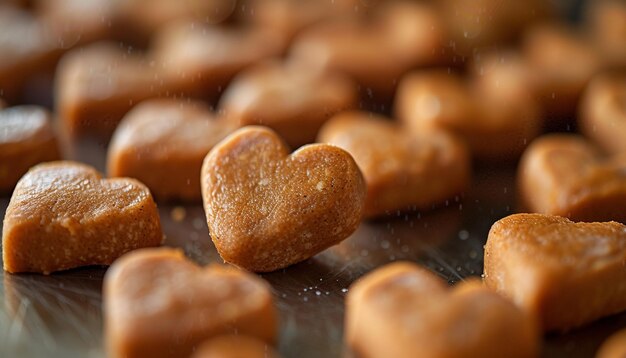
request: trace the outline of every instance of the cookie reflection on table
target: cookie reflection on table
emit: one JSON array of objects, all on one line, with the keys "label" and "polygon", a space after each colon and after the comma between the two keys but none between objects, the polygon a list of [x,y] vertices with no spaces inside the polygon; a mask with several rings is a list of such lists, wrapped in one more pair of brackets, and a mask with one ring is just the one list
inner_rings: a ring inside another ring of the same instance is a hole
[{"label": "cookie reflection on table", "polygon": [[[28,274],[13,275],[5,272],[3,278],[3,291],[4,305],[0,307],[0,333],[6,330],[11,339],[2,344],[0,355],[15,356],[70,356],[77,346],[83,347],[83,351],[97,351],[101,345],[101,306],[100,286],[104,270],[97,267],[90,267],[85,269],[73,270],[58,274],[47,276]],[[7,324],[2,323],[4,314],[6,314]]]}]

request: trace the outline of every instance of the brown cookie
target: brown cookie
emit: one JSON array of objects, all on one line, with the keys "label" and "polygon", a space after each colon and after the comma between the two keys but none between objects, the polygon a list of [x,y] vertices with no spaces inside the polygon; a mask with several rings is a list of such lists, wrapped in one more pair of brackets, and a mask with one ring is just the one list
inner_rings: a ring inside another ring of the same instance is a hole
[{"label": "brown cookie", "polygon": [[269,345],[265,342],[253,337],[240,335],[222,335],[208,340],[201,345],[192,356],[191,358],[278,358],[279,354]]},{"label": "brown cookie", "polygon": [[166,84],[159,75],[156,66],[151,66],[143,56],[129,53],[126,49],[112,43],[98,43],[68,53],[62,59],[57,70],[57,79],[55,96],[56,106],[59,116],[64,122],[64,127],[71,136],[79,136],[89,134],[108,139],[122,118],[134,105],[148,98],[161,97],[168,95]]},{"label": "brown cookie", "polygon": [[577,327],[601,317],[617,313],[626,309],[626,287],[620,283],[626,280],[624,265],[626,259],[626,226],[615,222],[575,223],[565,218],[538,214],[515,214],[500,220],[492,226],[485,248],[484,280],[488,286],[509,297],[517,304],[537,318],[545,330],[565,330]]},{"label": "brown cookie", "polygon": [[352,154],[363,173],[367,184],[367,195],[364,213],[366,217],[394,214],[402,210],[430,209],[435,205],[453,197],[467,188],[470,178],[470,163],[468,151],[459,140],[441,131],[427,131],[420,134],[407,131],[383,117],[369,113],[353,111],[341,113],[332,118],[321,130],[318,139],[323,142],[339,146]]},{"label": "brown cookie", "polygon": [[600,52],[603,58],[612,66],[617,68],[626,66],[626,2],[619,0],[598,0],[585,3],[587,7],[585,14],[585,23],[595,45]]},{"label": "brown cookie", "polygon": [[434,3],[440,8],[450,40],[451,51],[460,59],[474,55],[483,48],[493,47],[515,40],[527,26],[540,20],[548,18],[555,10],[551,3],[540,0],[519,1],[515,0],[477,0],[469,2],[452,0],[444,0]]},{"label": "brown cookie", "polygon": [[609,221],[613,220],[626,223],[626,156],[607,158],[603,157],[593,145],[580,136],[563,134],[554,134],[541,137],[532,143],[522,157],[519,168],[518,178],[520,197],[525,208],[531,212],[568,217],[575,221]]},{"label": "brown cookie", "polygon": [[395,113],[410,129],[418,133],[431,128],[437,128],[455,133],[466,141],[474,156],[481,160],[508,160],[517,158],[526,146],[540,132],[541,120],[538,105],[529,94],[515,87],[520,85],[511,84],[509,88],[501,88],[499,78],[487,78],[473,79],[468,84],[459,75],[442,70],[425,70],[415,72],[404,77],[400,83],[395,101]]},{"label": "brown cookie", "polygon": [[323,144],[307,145],[292,153],[282,140],[271,130],[263,127],[249,126],[235,132],[214,147],[204,160],[201,179],[204,206],[211,237],[219,253],[225,261],[252,271],[263,272],[278,270],[309,258],[348,237],[357,227],[361,219],[365,197],[365,185],[362,174],[351,156],[340,148]]},{"label": "brown cookie", "polygon": [[220,112],[232,122],[241,126],[258,124],[268,126],[278,133],[293,148],[315,141],[317,133],[325,121],[339,111],[358,107],[358,94],[356,85],[348,78],[340,74],[315,71],[301,64],[274,61],[257,65],[237,76],[227,89],[220,102]]},{"label": "brown cookie", "polygon": [[86,265],[107,265],[126,252],[143,247],[160,245],[163,238],[157,208],[148,189],[137,180],[125,178],[103,179],[93,167],[77,163],[60,161],[37,165],[24,175],[15,188],[5,214],[2,239],[4,269],[9,272],[40,272],[45,274]]},{"label": "brown cookie", "polygon": [[277,335],[277,315],[269,285],[260,278],[235,268],[217,265],[213,265],[203,268],[185,258],[181,250],[166,248],[137,250],[117,260],[106,273],[103,290],[105,337],[108,356],[129,358],[142,357],[187,357],[206,339],[225,334],[239,334],[253,336],[271,345],[275,342]]},{"label": "brown cookie", "polygon": [[608,73],[595,77],[585,91],[580,107],[579,122],[581,130],[584,134],[605,150],[611,153],[626,153],[626,73],[616,74]]},{"label": "brown cookie", "polygon": [[0,193],[10,193],[18,181],[32,166],[41,162],[56,160],[60,158],[59,150],[55,134],[53,130],[49,112],[42,108],[35,106],[17,106],[0,111]]},{"label": "brown cookie", "polygon": [[193,201],[201,200],[200,181],[200,171],[203,159],[211,148],[237,127],[225,120],[215,118],[208,108],[199,102],[190,102],[186,100],[150,100],[141,103],[130,111],[124,118],[114,135],[108,149],[108,175],[115,177],[130,177],[138,179],[147,185],[153,195],[158,199],[167,200],[175,199]]},{"label": "brown cookie", "polygon": [[529,72],[534,93],[541,102],[545,112],[553,123],[567,121],[575,116],[575,110],[580,96],[588,82],[603,66],[600,56],[588,39],[567,26],[560,24],[550,24],[546,25],[538,25],[528,30],[523,39],[522,52],[529,68]]},{"label": "brown cookie", "polygon": [[142,42],[148,42],[152,36],[164,26],[175,21],[196,21],[209,24],[218,24],[228,19],[235,9],[238,0],[182,0],[178,1],[162,0],[152,0],[148,7],[143,0],[107,0],[114,5],[116,23],[121,27],[116,34],[125,39]]},{"label": "brown cookie", "polygon": [[346,298],[345,338],[348,345],[359,357],[415,357],[417,351],[420,357],[534,357],[539,353],[540,338],[532,318],[521,311],[512,303],[475,281],[463,282],[453,289],[447,289],[445,282],[429,271],[411,263],[399,262],[387,265],[368,274],[352,285]]},{"label": "brown cookie", "polygon": [[626,356],[626,330],[621,330],[616,333],[610,336],[607,340],[603,342],[595,356],[597,358],[622,358]]},{"label": "brown cookie", "polygon": [[370,102],[373,98],[380,102],[388,102],[392,97],[397,83],[402,74],[416,66],[443,62],[445,58],[443,47],[445,37],[439,15],[430,5],[411,2],[401,1],[387,3],[380,6],[372,17],[364,18],[353,16],[321,23],[306,30],[295,41],[290,51],[290,55],[298,60],[317,68],[328,69],[348,74],[360,85],[364,95]]},{"label": "brown cookie", "polygon": [[262,29],[207,26],[200,23],[177,22],[162,29],[156,36],[151,54],[155,60],[162,68],[162,73],[166,81],[172,86],[172,90],[208,100],[212,102],[216,100],[236,74],[247,67],[267,58],[278,56],[284,52],[287,42],[284,35]]},{"label": "brown cookie", "polygon": [[56,38],[57,34],[53,32],[28,11],[16,8],[3,1],[0,5],[0,54],[0,95],[10,102],[20,101],[26,83],[35,73],[52,70],[60,53],[59,43]]}]

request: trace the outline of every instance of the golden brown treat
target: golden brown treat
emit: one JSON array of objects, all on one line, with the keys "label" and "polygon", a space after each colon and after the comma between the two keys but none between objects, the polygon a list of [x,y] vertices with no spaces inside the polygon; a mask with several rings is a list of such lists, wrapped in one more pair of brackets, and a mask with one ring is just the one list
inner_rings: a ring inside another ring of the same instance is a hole
[{"label": "golden brown treat", "polygon": [[113,5],[115,10],[116,20],[125,31],[125,34],[119,34],[132,40],[144,40],[149,38],[163,26],[178,20],[189,21],[195,21],[214,24],[222,22],[228,18],[233,12],[237,4],[237,0],[179,0],[175,1],[167,0],[151,0],[149,6],[142,0],[109,0]]},{"label": "golden brown treat", "polygon": [[626,310],[626,287],[622,283],[626,278],[624,263],[626,259],[626,226],[615,222],[575,223],[565,218],[538,214],[515,214],[500,220],[492,226],[485,248],[485,260],[484,277],[486,285],[509,297],[518,305],[535,316],[545,330],[568,330],[605,316]]},{"label": "golden brown treat", "polygon": [[149,98],[170,95],[157,71],[156,66],[152,66],[141,56],[130,54],[124,49],[111,43],[98,43],[85,48],[74,50],[63,57],[57,71],[56,96],[56,107],[65,127],[70,135],[75,136],[91,134],[106,138],[110,137],[122,117],[137,103]]},{"label": "golden brown treat", "polygon": [[166,27],[160,31],[154,43],[153,56],[162,68],[165,79],[178,91],[194,96],[214,101],[224,89],[232,78],[243,69],[264,59],[277,56],[283,53],[287,43],[284,36],[267,30],[247,28],[233,28],[202,25],[198,23],[180,22]]},{"label": "golden brown treat", "polygon": [[626,153],[626,73],[616,74],[609,73],[595,77],[585,91],[580,108],[579,123],[582,132],[605,150],[611,153]]},{"label": "golden brown treat", "polygon": [[597,0],[586,3],[588,7],[586,15],[587,29],[590,32],[595,44],[602,54],[603,59],[607,60],[611,66],[622,67],[626,66],[626,2],[619,0]]},{"label": "golden brown treat", "polygon": [[552,24],[535,26],[525,34],[523,45],[523,55],[529,68],[533,90],[542,103],[546,113],[550,118],[560,120],[569,119],[575,115],[575,111],[580,95],[588,82],[597,71],[601,69],[602,63],[598,53],[588,41],[573,30],[562,25]]},{"label": "golden brown treat", "polygon": [[190,102],[186,100],[163,100],[147,100],[135,107],[126,115],[115,133],[109,146],[107,158],[107,172],[112,177],[131,177],[142,181],[156,198],[164,200],[176,199],[192,201],[201,200],[200,181],[200,171],[203,159],[213,146],[237,128],[226,120],[215,118],[206,106],[199,102]]},{"label": "golden brown treat", "polygon": [[34,272],[49,273],[87,265],[107,265],[126,252],[137,248],[160,245],[163,238],[157,208],[147,188],[136,180],[127,178],[105,179],[92,167],[74,162],[62,161],[37,165],[24,175],[15,188],[5,214],[2,239],[4,269],[9,272]]},{"label": "golden brown treat", "polygon": [[279,358],[278,353],[268,344],[258,339],[249,336],[235,335],[224,335],[210,339],[201,345],[192,356],[192,358]]},{"label": "golden brown treat", "polygon": [[466,56],[472,55],[478,49],[497,45],[514,39],[529,25],[539,20],[549,17],[553,10],[549,2],[538,0],[519,1],[515,0],[484,0],[466,1],[445,0],[436,2],[440,8],[449,33],[452,50],[455,54]]},{"label": "golden brown treat", "polygon": [[203,268],[186,259],[182,251],[177,249],[161,248],[138,250],[122,257],[111,266],[104,279],[104,314],[106,347],[109,357],[129,358],[142,357],[187,357],[206,339],[225,334],[239,334],[254,337],[273,345],[277,336],[277,315],[269,285],[260,278],[235,268],[217,265],[211,265]]},{"label": "golden brown treat", "polygon": [[609,337],[601,346],[596,354],[595,358],[622,358],[626,357],[626,330],[621,330]]},{"label": "golden brown treat", "polygon": [[435,128],[453,132],[465,140],[474,155],[480,160],[504,160],[517,158],[529,142],[539,133],[541,120],[538,106],[533,100],[529,93],[524,93],[522,84],[507,83],[502,86],[509,86],[502,89],[497,75],[489,78],[482,78],[471,83],[465,83],[458,75],[441,70],[428,70],[413,73],[404,77],[399,86],[395,104],[395,113],[412,131],[419,133],[429,129]]},{"label": "golden brown treat", "polygon": [[521,311],[512,303],[486,288],[476,281],[463,282],[453,289],[448,289],[442,280],[427,270],[411,263],[400,262],[390,264],[374,271],[352,285],[346,298],[346,343],[360,357],[368,358],[387,357],[415,357],[418,351],[420,357],[534,357],[538,355],[540,342],[536,326],[532,318]]},{"label": "golden brown treat", "polygon": [[10,102],[18,100],[23,88],[24,83],[36,72],[53,68],[59,52],[56,34],[53,33],[28,12],[11,6],[7,4],[0,4],[0,54],[0,95]]},{"label": "golden brown treat", "polygon": [[522,157],[519,168],[518,179],[520,196],[526,208],[531,212],[567,217],[575,221],[617,221],[626,223],[626,156],[606,158],[600,155],[597,149],[582,137],[574,135],[556,134],[542,137],[532,143]]},{"label": "golden brown treat", "polygon": [[17,106],[0,111],[0,193],[10,193],[18,181],[28,170],[32,166],[41,162],[60,159],[60,153],[52,126],[49,111],[36,106]]},{"label": "golden brown treat", "polygon": [[351,156],[342,149],[324,144],[305,145],[291,154],[284,142],[271,130],[263,127],[249,126],[235,132],[214,147],[204,160],[201,179],[204,206],[211,237],[220,255],[225,261],[255,272],[266,272],[278,270],[309,258],[323,250],[342,241],[355,231],[361,219],[365,197],[365,185],[362,174]]},{"label": "golden brown treat", "polygon": [[467,188],[470,178],[470,164],[469,155],[464,145],[455,138],[442,131],[408,132],[385,118],[370,113],[353,111],[341,113],[332,118],[322,129],[318,137],[319,141],[339,146],[352,154],[363,173],[367,184],[367,192],[364,215],[369,218],[382,215],[394,214],[398,211],[410,209],[430,209],[435,205],[455,196]]},{"label": "golden brown treat", "polygon": [[114,21],[114,8],[110,0],[63,0],[47,1],[37,1],[35,11],[39,17],[39,21],[55,34],[55,41],[64,49],[68,49],[78,45],[86,44],[94,41],[106,39],[112,35],[113,28],[112,21]]},{"label": "golden brown treat", "polygon": [[337,18],[349,15],[364,8],[366,5],[357,0],[247,0],[241,7],[245,9],[241,17],[247,22],[249,22],[258,27],[268,29],[284,34],[291,39],[304,29],[318,22],[333,18]]},{"label": "golden brown treat", "polygon": [[428,5],[408,2],[392,2],[379,7],[375,18],[365,19],[355,17],[321,23],[309,29],[297,38],[291,50],[291,56],[316,68],[330,69],[350,75],[357,81],[368,99],[374,98],[383,101],[388,101],[393,95],[397,82],[402,74],[413,67],[441,62],[445,57],[443,51],[444,36],[439,16],[435,10]]},{"label": "golden brown treat", "polygon": [[324,122],[333,115],[342,110],[356,108],[358,104],[358,94],[356,85],[348,78],[340,74],[319,72],[297,63],[283,63],[274,61],[257,65],[238,75],[225,92],[220,102],[220,111],[232,122],[241,126],[258,124],[268,126],[278,133],[293,148],[315,141],[317,133]]}]

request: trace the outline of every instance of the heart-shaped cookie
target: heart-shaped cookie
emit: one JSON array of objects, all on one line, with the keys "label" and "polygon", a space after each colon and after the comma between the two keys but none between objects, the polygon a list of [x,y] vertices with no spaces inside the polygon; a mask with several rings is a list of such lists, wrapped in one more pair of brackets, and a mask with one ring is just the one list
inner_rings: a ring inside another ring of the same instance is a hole
[{"label": "heart-shaped cookie", "polygon": [[88,265],[107,265],[126,252],[137,248],[160,245],[163,238],[157,208],[148,189],[142,183],[130,178],[103,179],[93,167],[77,163],[60,161],[37,165],[24,175],[15,188],[5,214],[2,238],[4,269],[12,273],[21,272],[38,272],[47,273]]},{"label": "heart-shaped cookie", "polygon": [[277,270],[304,260],[348,237],[357,227],[361,218],[365,196],[365,184],[361,173],[350,154],[339,148],[324,144],[315,144],[302,147],[292,154],[282,140],[272,130],[262,127],[250,126],[238,130],[212,149],[204,161],[201,180],[204,206],[211,237],[222,258],[228,262],[252,271],[264,272]]},{"label": "heart-shaped cookie", "polygon": [[442,280],[427,270],[411,263],[398,262],[377,269],[352,285],[346,298],[346,340],[349,347],[360,357],[376,358],[381,357],[531,357],[536,356],[539,350],[539,335],[533,320],[509,301],[474,281],[465,282],[450,290]]},{"label": "heart-shaped cookie", "polygon": [[466,148],[456,139],[441,131],[431,131],[419,133],[408,132],[385,118],[365,112],[354,112],[340,113],[326,123],[320,131],[319,141],[339,146],[352,154],[363,173],[367,184],[367,197],[365,207],[365,217],[372,217],[387,214],[394,214],[399,210],[414,209],[429,209],[433,206],[462,192],[469,184],[470,168],[469,155]]},{"label": "heart-shaped cookie", "polygon": [[116,177],[130,177],[138,179],[148,186],[152,194],[159,199],[201,200],[200,184],[200,172],[203,159],[213,146],[236,128],[234,124],[223,119],[214,118],[209,109],[199,102],[190,102],[186,100],[164,100],[143,101],[126,115],[115,133],[108,150],[108,175]]},{"label": "heart-shaped cookie", "polygon": [[258,338],[270,344],[274,343],[277,333],[277,316],[269,286],[263,280],[236,268],[214,265],[203,268],[186,259],[181,250],[165,248],[139,250],[126,255],[112,265],[104,279],[104,311],[106,346],[110,357],[138,358],[143,357],[188,357],[205,339],[224,334],[241,334]]},{"label": "heart-shaped cookie", "polygon": [[17,106],[0,111],[0,193],[10,193],[20,178],[34,165],[44,161],[58,160],[60,155],[49,112],[43,108],[35,106]]},{"label": "heart-shaped cookie", "polygon": [[605,150],[612,153],[626,153],[626,74],[609,74],[596,77],[589,85],[584,94],[580,108],[579,121],[582,132]]},{"label": "heart-shaped cookie", "polygon": [[220,101],[220,110],[229,120],[242,126],[249,125],[265,125],[276,131],[291,147],[296,148],[305,144],[314,142],[320,127],[333,115],[343,110],[357,108],[358,104],[357,86],[347,77],[339,73],[330,73],[326,71],[316,71],[297,63],[291,62],[283,63],[275,61],[256,65],[237,76],[227,89]]},{"label": "heart-shaped cookie", "polygon": [[381,4],[372,16],[366,17],[353,16],[318,23],[297,37],[290,50],[290,57],[314,67],[332,70],[350,75],[363,89],[364,95],[370,102],[373,98],[380,102],[386,102],[392,98],[398,81],[402,74],[414,67],[441,63],[445,58],[444,43],[444,26],[436,9],[428,4],[405,1],[395,1]]},{"label": "heart-shaped cookie", "polygon": [[[498,72],[505,72],[504,76],[496,74],[475,76],[470,81],[466,81],[459,75],[442,70],[420,70],[405,76],[400,83],[395,100],[395,112],[399,119],[412,130],[419,133],[430,128],[437,128],[457,134],[467,143],[474,157],[483,160],[505,160],[519,157],[530,140],[539,134],[542,119],[536,102],[528,93],[518,88],[522,84],[509,84],[506,78],[507,65],[498,52]],[[489,63],[481,63],[481,69],[485,69]]]},{"label": "heart-shaped cookie", "polygon": [[546,330],[565,330],[626,309],[626,271],[623,266],[626,261],[626,226],[615,222],[593,223],[575,223],[565,218],[538,214],[515,214],[500,220],[492,226],[485,249],[485,261],[484,275],[486,284],[507,296],[529,312],[536,316]]},{"label": "heart-shaped cookie", "polygon": [[519,176],[520,195],[524,205],[532,212],[567,217],[575,221],[609,221],[613,220],[626,223],[626,156],[608,158],[604,158],[595,147],[580,136],[556,134],[543,137],[533,142],[524,154],[520,163]]}]

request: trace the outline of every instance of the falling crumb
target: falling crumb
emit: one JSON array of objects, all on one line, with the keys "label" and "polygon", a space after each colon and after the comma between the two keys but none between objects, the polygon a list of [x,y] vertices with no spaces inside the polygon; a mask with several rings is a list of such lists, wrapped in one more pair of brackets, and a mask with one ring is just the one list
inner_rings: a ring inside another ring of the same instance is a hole
[{"label": "falling crumb", "polygon": [[171,210],[170,215],[172,219],[176,222],[180,222],[184,220],[186,216],[186,210],[185,208],[180,206],[176,206]]}]

